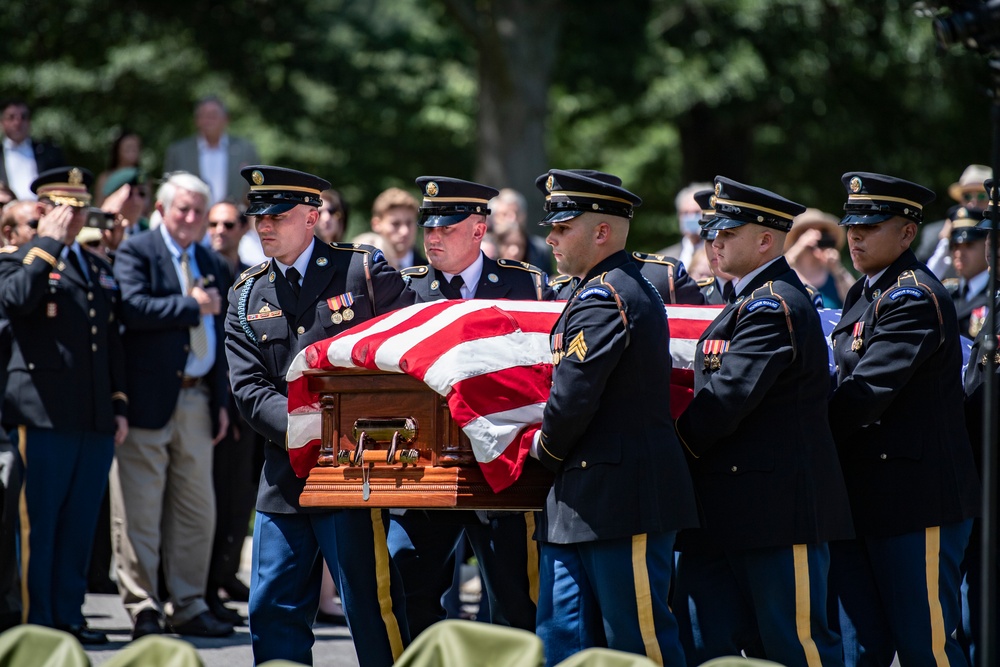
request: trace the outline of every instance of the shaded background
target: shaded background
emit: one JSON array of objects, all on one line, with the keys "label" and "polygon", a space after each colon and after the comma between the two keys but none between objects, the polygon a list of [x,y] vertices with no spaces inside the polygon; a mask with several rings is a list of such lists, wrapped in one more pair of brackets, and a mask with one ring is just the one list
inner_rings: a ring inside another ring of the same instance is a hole
[{"label": "shaded background", "polygon": [[144,166],[157,174],[168,142],[193,133],[193,103],[204,94],[217,94],[230,106],[230,133],[254,140],[265,162],[300,168],[324,176],[343,192],[353,211],[349,236],[366,229],[373,196],[389,185],[408,187],[420,174],[457,176],[522,190],[536,215],[542,200],[532,181],[549,167],[590,167],[617,173],[646,202],[637,212],[628,245],[653,251],[677,239],[672,197],[684,184],[721,174],[768,188],[803,203],[839,214],[845,194],[838,178],[847,169],[886,172],[923,183],[939,193],[927,219],[941,218],[949,205],[946,190],[968,163],[989,161],[989,71],[983,58],[957,49],[943,53],[935,44],[929,19],[915,16],[911,2],[868,2],[860,0],[636,0],[612,3],[590,0],[257,0],[207,1],[9,0],[0,14],[0,97],[23,97],[33,109],[33,136],[59,142],[70,161],[98,172],[106,169],[110,144],[122,127],[138,131],[145,141]]}]

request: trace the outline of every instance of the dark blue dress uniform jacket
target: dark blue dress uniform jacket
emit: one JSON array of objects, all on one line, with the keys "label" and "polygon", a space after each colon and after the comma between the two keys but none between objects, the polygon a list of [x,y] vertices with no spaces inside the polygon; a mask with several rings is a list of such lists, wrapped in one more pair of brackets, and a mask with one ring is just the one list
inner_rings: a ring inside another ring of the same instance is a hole
[{"label": "dark blue dress uniform jacket", "polygon": [[697,515],[690,475],[672,424],[669,408],[671,363],[667,322],[661,301],[624,250],[604,259],[586,275],[553,328],[551,339],[555,365],[550,396],[544,411],[539,451],[540,461],[556,475],[536,530],[540,541],[564,544],[625,537],[650,532],[667,532],[695,526]]},{"label": "dark blue dress uniform jacket", "polygon": [[[984,327],[976,337],[972,347],[964,378],[965,404],[965,414],[967,428],[973,448],[973,454],[978,470],[982,470],[982,452],[985,399],[985,386],[986,356],[984,348],[987,332]],[[995,365],[994,392],[1000,390],[997,378],[1000,374],[1000,362]],[[994,430],[1000,423],[1000,409],[998,409],[995,418]],[[997,351],[995,361],[1000,360],[1000,351]],[[994,400],[1000,398],[1000,394],[994,393]],[[997,327],[1000,334],[1000,320],[997,320]],[[1000,305],[999,298],[996,305]]]},{"label": "dark blue dress uniform jacket", "polygon": [[[285,374],[295,354],[310,344],[333,336],[361,322],[414,302],[414,295],[406,287],[400,275],[386,263],[381,252],[368,245],[325,244],[317,240],[297,300],[274,261],[261,263],[241,274],[230,293],[226,327],[226,345],[235,404],[248,423],[266,438],[265,459],[257,501],[257,510],[275,513],[296,513],[304,511],[298,502],[306,480],[294,476],[286,450],[287,412],[287,386]],[[327,300],[348,293],[353,295],[354,318],[335,324],[331,318],[333,312]],[[279,311],[281,315],[241,321],[240,308],[248,315]]]},{"label": "dark blue dress uniform jacket", "polygon": [[[800,280],[782,257],[764,269],[706,329],[695,351],[695,397],[677,422],[678,435],[690,454],[690,464],[701,511],[702,528],[697,537],[724,548],[745,549],[819,543],[852,537],[850,509],[833,439],[827,424],[827,399],[830,385],[827,347],[818,314]],[[718,364],[705,364],[704,341],[728,341],[728,350],[718,354]]]},{"label": "dark blue dress uniform jacket", "polygon": [[905,252],[889,267],[869,292],[864,289],[864,277],[852,287],[847,297],[840,322],[832,334],[839,381],[830,403],[830,420],[838,446],[859,536],[892,536],[963,521],[978,514],[980,487],[964,422],[961,369],[962,359],[956,312],[945,288],[909,250]]},{"label": "dark blue dress uniform jacket", "polygon": [[[502,259],[494,260],[484,256],[483,270],[475,295],[475,299],[497,299],[546,300],[550,292],[546,283],[544,274],[538,268],[523,262]],[[410,288],[416,295],[416,303],[446,299],[439,288],[444,276],[433,267],[426,265],[403,269],[401,273],[409,283]]]},{"label": "dark blue dress uniform jacket", "polygon": [[115,430],[114,417],[126,415],[125,363],[119,328],[120,294],[109,263],[93,254],[83,251],[90,277],[90,283],[59,257],[64,247],[57,239],[37,238],[14,252],[0,254],[0,302],[9,319],[12,343],[3,413],[5,424],[112,434]]},{"label": "dark blue dress uniform jacket", "polygon": [[[158,429],[166,425],[175,411],[185,366],[189,355],[190,329],[201,321],[200,307],[194,298],[186,295],[174,267],[173,259],[160,230],[154,229],[140,233],[126,240],[116,254],[114,271],[122,292],[127,381],[129,389],[129,425],[137,428]],[[206,378],[211,398],[210,408],[213,422],[217,419],[219,407],[228,407],[229,397],[227,369],[224,346],[224,312],[214,318],[216,337],[215,363]],[[195,243],[195,259],[205,287],[216,287],[224,296],[229,288],[228,272],[215,252]]]},{"label": "dark blue dress uniform jacket", "polygon": [[[665,305],[676,304],[699,305],[709,303],[699,283],[692,279],[680,261],[668,256],[638,252],[632,252],[630,256],[640,269],[641,274],[657,291],[661,300]],[[554,293],[553,299],[567,300],[580,282],[569,276],[557,276],[549,284]]]}]

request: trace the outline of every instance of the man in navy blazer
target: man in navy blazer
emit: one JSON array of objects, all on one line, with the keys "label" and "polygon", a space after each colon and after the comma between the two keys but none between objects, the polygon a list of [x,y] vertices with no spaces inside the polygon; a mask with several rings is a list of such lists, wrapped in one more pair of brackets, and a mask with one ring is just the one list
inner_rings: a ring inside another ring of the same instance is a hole
[{"label": "man in navy blazer", "polygon": [[[131,388],[128,418],[135,428],[118,451],[112,474],[112,507],[119,589],[134,622],[133,637],[162,632],[160,618],[165,615],[172,632],[197,636],[223,636],[232,633],[232,626],[219,620],[208,610],[204,596],[213,539],[215,515],[212,476],[213,448],[228,428],[228,392],[220,292],[228,290],[227,272],[216,254],[199,243],[205,231],[210,190],[196,175],[184,173],[171,176],[158,190],[156,207],[163,217],[162,226],[130,237],[118,250],[114,272],[122,290],[127,387]],[[161,602],[156,588],[161,555],[170,599]]]}]

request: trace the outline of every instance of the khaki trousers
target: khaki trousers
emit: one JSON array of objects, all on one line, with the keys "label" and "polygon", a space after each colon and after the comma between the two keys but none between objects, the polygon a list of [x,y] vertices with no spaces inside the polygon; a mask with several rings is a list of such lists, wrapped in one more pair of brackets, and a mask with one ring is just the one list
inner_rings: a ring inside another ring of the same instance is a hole
[{"label": "khaki trousers", "polygon": [[[154,609],[175,625],[187,622],[208,609],[204,599],[215,526],[215,504],[212,475],[213,449],[208,389],[202,386],[180,390],[177,406],[168,424],[160,429],[130,428],[126,441],[117,448],[111,475],[112,534],[119,588],[125,605],[133,619],[141,610]],[[169,600],[161,601],[158,594],[158,572],[161,556]]]}]

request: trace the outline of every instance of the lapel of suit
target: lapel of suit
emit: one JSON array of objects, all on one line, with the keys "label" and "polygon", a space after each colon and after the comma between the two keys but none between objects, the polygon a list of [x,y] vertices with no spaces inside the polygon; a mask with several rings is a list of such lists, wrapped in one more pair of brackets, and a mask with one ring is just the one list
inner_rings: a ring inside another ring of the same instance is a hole
[{"label": "lapel of suit", "polygon": [[303,278],[294,314],[298,317],[305,312],[307,308],[315,304],[321,295],[330,283],[335,273],[331,259],[331,248],[326,244],[315,240],[313,252]]},{"label": "lapel of suit", "polygon": [[156,262],[162,275],[171,292],[184,295],[186,292],[185,288],[181,284],[175,268],[173,256],[165,241],[161,232],[158,229],[151,232]]},{"label": "lapel of suit", "polygon": [[475,298],[480,299],[499,299],[506,298],[510,290],[510,286],[504,283],[496,261],[484,256],[484,260],[482,272],[476,292]]}]

